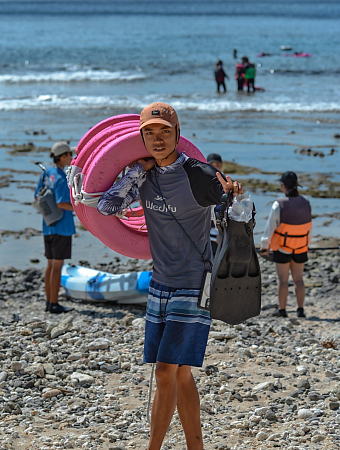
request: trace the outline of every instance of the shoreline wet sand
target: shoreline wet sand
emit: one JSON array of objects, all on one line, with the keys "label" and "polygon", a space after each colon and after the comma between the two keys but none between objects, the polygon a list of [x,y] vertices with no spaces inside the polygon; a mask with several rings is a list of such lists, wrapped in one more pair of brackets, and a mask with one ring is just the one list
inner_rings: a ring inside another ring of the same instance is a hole
[{"label": "shoreline wet sand", "polygon": [[[61,299],[63,304],[75,307],[75,311],[64,316],[55,316],[44,312],[43,271],[32,268],[20,271],[10,267],[1,267],[0,304],[2,315],[0,324],[0,448],[6,450],[80,449],[116,450],[146,448],[149,430],[147,420],[148,390],[151,366],[142,363],[145,306],[126,306],[80,302]],[[261,258],[262,282],[262,314],[237,326],[230,326],[218,321],[213,321],[203,368],[193,368],[201,400],[202,425],[205,450],[248,449],[264,450],[278,448],[293,450],[308,449],[337,450],[340,443],[340,334],[339,330],[340,260],[339,251],[310,252],[304,275],[306,287],[305,319],[297,318],[293,286],[289,286],[288,318],[273,317],[277,302],[275,269],[273,264]],[[176,412],[162,448],[169,450],[185,448],[184,436]],[[322,246],[339,244],[339,239],[322,242]],[[118,262],[110,268],[114,271],[121,269]],[[106,271],[111,267],[95,266]]]}]

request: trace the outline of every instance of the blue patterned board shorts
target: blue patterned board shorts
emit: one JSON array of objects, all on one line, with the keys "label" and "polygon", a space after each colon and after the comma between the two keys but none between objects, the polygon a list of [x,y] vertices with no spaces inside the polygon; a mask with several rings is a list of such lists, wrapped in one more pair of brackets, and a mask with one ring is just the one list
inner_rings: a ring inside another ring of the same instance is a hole
[{"label": "blue patterned board shorts", "polygon": [[151,280],[149,291],[146,315],[145,342],[144,347],[144,362],[153,363],[157,361],[170,364],[186,365],[200,367],[202,366],[211,322],[209,312],[198,308],[197,303],[199,293],[199,289],[183,289],[167,287]]}]

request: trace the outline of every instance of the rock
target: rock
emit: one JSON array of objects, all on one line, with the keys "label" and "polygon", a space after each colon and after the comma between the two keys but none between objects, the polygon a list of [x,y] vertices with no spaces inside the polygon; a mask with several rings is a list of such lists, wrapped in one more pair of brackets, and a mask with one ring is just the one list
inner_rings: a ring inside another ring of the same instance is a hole
[{"label": "rock", "polygon": [[44,369],[46,374],[53,374],[55,373],[55,369],[53,364],[49,363],[45,363],[47,364],[43,364]]},{"label": "rock", "polygon": [[81,359],[82,357],[82,353],[74,353],[70,354],[67,358],[68,361],[77,361]]},{"label": "rock", "polygon": [[303,393],[304,395],[305,390],[303,389],[299,389],[295,391],[294,391],[288,395],[290,396],[288,397],[296,398],[300,397]]},{"label": "rock", "polygon": [[306,409],[302,409],[298,410],[298,417],[302,419],[307,419],[312,417],[313,415],[313,414],[310,410]]},{"label": "rock", "polygon": [[281,434],[279,433],[273,433],[275,434],[271,434],[267,439],[267,441],[275,441],[281,439]]},{"label": "rock", "polygon": [[104,350],[110,347],[111,343],[111,341],[107,339],[103,338],[97,338],[97,339],[89,343],[89,349],[92,350]]},{"label": "rock", "polygon": [[315,443],[322,442],[324,439],[325,441],[326,436],[320,435],[321,434],[317,434],[313,436],[312,435],[311,442]]},{"label": "rock", "polygon": [[300,323],[300,321],[296,318],[289,318],[289,322],[293,325],[299,325]]},{"label": "rock", "polygon": [[0,373],[0,383],[6,380],[8,375],[7,376],[7,372],[3,371],[1,372]]},{"label": "rock", "polygon": [[68,316],[68,317],[55,327],[51,330],[51,338],[54,339],[64,334],[71,328],[73,320],[73,316]]},{"label": "rock", "polygon": [[[131,366],[130,362],[122,362],[120,368],[123,370],[130,370]],[[118,368],[119,370],[119,367]]]},{"label": "rock", "polygon": [[308,380],[306,379],[304,380],[300,380],[298,383],[297,387],[300,389],[310,389],[310,384]]},{"label": "rock", "polygon": [[18,372],[22,370],[26,367],[28,366],[27,361],[23,360],[24,361],[12,361],[11,366],[12,370],[15,370],[13,371]]},{"label": "rock", "polygon": [[336,378],[337,376],[333,371],[327,370],[325,372],[325,376],[332,379],[332,378]]},{"label": "rock", "polygon": [[308,370],[307,367],[303,366],[297,366],[296,369],[299,373],[300,375],[304,375],[306,374]]},{"label": "rock", "polygon": [[[107,373],[113,373],[121,370],[118,364],[111,364],[113,365],[107,364],[102,364],[100,367],[101,370]],[[130,368],[130,363],[128,363],[128,364]]]},{"label": "rock", "polygon": [[200,406],[201,411],[208,412],[206,413],[213,415],[211,414],[215,414],[215,413],[211,406],[208,404],[204,402],[202,402]]},{"label": "rock", "polygon": [[43,378],[45,377],[45,372],[44,367],[42,364],[38,363],[34,363],[30,365],[29,365],[24,369],[25,373],[37,375],[38,377]]},{"label": "rock", "polygon": [[332,410],[338,410],[340,406],[340,403],[338,402],[331,401],[329,404],[329,408]]},{"label": "rock", "polygon": [[265,416],[265,414],[271,409],[268,407],[262,407],[260,408],[256,408],[254,412],[255,415],[260,416]]},{"label": "rock", "polygon": [[323,398],[322,395],[321,396],[318,392],[312,391],[308,393],[308,398],[312,401],[317,401],[322,399]]},{"label": "rock", "polygon": [[260,441],[264,441],[268,438],[268,434],[262,431],[261,431],[257,433],[256,438],[256,439]]},{"label": "rock", "polygon": [[53,397],[57,397],[59,395],[63,393],[58,389],[51,389],[43,393],[42,397],[46,399],[49,399]]},{"label": "rock", "polygon": [[274,384],[271,382],[263,382],[259,384],[255,386],[254,385],[253,392],[255,393],[262,392],[260,391],[272,390],[274,388]]},{"label": "rock", "polygon": [[229,340],[233,339],[237,337],[237,334],[230,332],[222,332],[212,331],[209,333],[209,337],[216,340]]},{"label": "rock", "polygon": [[288,405],[293,405],[294,403],[294,399],[292,397],[288,397],[285,399],[285,403]]},{"label": "rock", "polygon": [[334,396],[338,398],[340,401],[340,384],[339,384],[334,387],[332,393],[333,391]]},{"label": "rock", "polygon": [[264,418],[270,422],[276,422],[278,420],[274,412],[275,411],[269,410],[264,416]]},{"label": "rock", "polygon": [[205,371],[206,375],[208,375],[209,376],[214,374],[218,372],[219,370],[217,366],[211,365],[209,365],[205,367]]},{"label": "rock", "polygon": [[94,377],[93,377],[89,375],[77,372],[75,372],[71,374],[71,381],[75,383],[76,384],[82,385],[85,384],[90,384],[94,383],[95,380]]},{"label": "rock", "polygon": [[137,318],[132,321],[132,326],[135,328],[144,329],[145,327],[145,319],[143,318]]},{"label": "rock", "polygon": [[55,321],[51,322],[48,322],[45,328],[45,332],[48,333],[50,333],[52,329],[56,327],[59,323]]}]

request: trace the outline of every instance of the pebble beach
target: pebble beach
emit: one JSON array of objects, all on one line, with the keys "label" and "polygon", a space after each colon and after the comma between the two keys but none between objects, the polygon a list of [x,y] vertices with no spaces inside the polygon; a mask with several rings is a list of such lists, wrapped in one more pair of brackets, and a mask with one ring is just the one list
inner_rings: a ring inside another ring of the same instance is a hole
[{"label": "pebble beach", "polygon": [[[76,309],[67,315],[57,316],[44,312],[43,271],[30,267],[22,272],[8,265],[0,268],[0,428],[0,449],[5,450],[39,450],[76,449],[121,450],[146,448],[149,434],[148,405],[151,366],[142,362],[145,306],[140,306],[81,302],[65,298],[61,302]],[[293,450],[308,449],[337,450],[340,445],[340,336],[339,328],[340,264],[339,251],[310,252],[305,268],[306,300],[305,305],[306,319],[297,318],[293,286],[289,287],[288,318],[277,318],[272,315],[277,310],[275,265],[261,258],[262,284],[262,310],[260,315],[236,326],[213,320],[203,367],[193,369],[201,400],[201,416],[205,450],[250,449],[264,450],[276,448]],[[163,449],[185,449],[185,438],[176,412],[163,445]],[[115,272],[138,267],[138,260],[123,265],[118,262],[104,268]],[[151,400],[156,386],[153,380]]]},{"label": "pebble beach", "polygon": [[[143,364],[145,306],[82,302],[68,297],[60,288],[60,303],[75,310],[60,316],[45,312],[44,273],[45,261],[40,216],[34,207],[33,193],[41,172],[35,162],[50,166],[50,147],[59,140],[67,140],[73,148],[90,128],[109,117],[122,114],[138,114],[147,105],[158,100],[173,105],[180,116],[181,134],[192,141],[204,155],[219,153],[224,161],[223,171],[242,183],[257,207],[254,241],[258,246],[272,203],[280,194],[279,178],[284,171],[296,171],[301,185],[300,193],[308,198],[313,208],[313,248],[339,247],[340,203],[340,99],[337,81],[340,71],[338,58],[340,1],[271,0],[245,0],[241,2],[154,2],[149,0],[101,1],[56,0],[34,1],[1,1],[0,70],[0,450],[57,450],[61,449],[124,450],[146,450],[149,436],[148,414],[155,390],[151,364]],[[288,318],[273,317],[277,307],[275,264],[260,258],[262,277],[262,314],[236,326],[213,320],[203,367],[193,369],[201,401],[201,418],[205,450],[340,450],[340,250],[310,251],[304,274],[306,287],[305,318],[297,318],[293,283],[289,285]],[[90,234],[77,218],[70,263],[113,273],[149,270],[153,262],[129,259],[111,250]],[[257,93],[238,92],[234,78],[235,64],[246,54],[255,65]],[[179,417],[175,412],[161,450],[186,450],[185,440]],[[228,75],[226,94],[217,95],[213,67],[220,58]],[[293,55],[303,52],[311,56],[300,58]]]}]

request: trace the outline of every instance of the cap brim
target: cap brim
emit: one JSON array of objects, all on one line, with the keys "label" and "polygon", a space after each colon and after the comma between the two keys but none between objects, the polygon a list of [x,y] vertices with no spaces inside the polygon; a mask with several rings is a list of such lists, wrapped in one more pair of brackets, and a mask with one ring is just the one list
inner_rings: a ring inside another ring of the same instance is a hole
[{"label": "cap brim", "polygon": [[154,118],[149,120],[142,124],[139,128],[140,130],[144,128],[149,125],[154,124],[162,124],[171,127],[176,127],[177,124],[175,123],[170,122],[160,118],[156,118],[156,117]]}]

